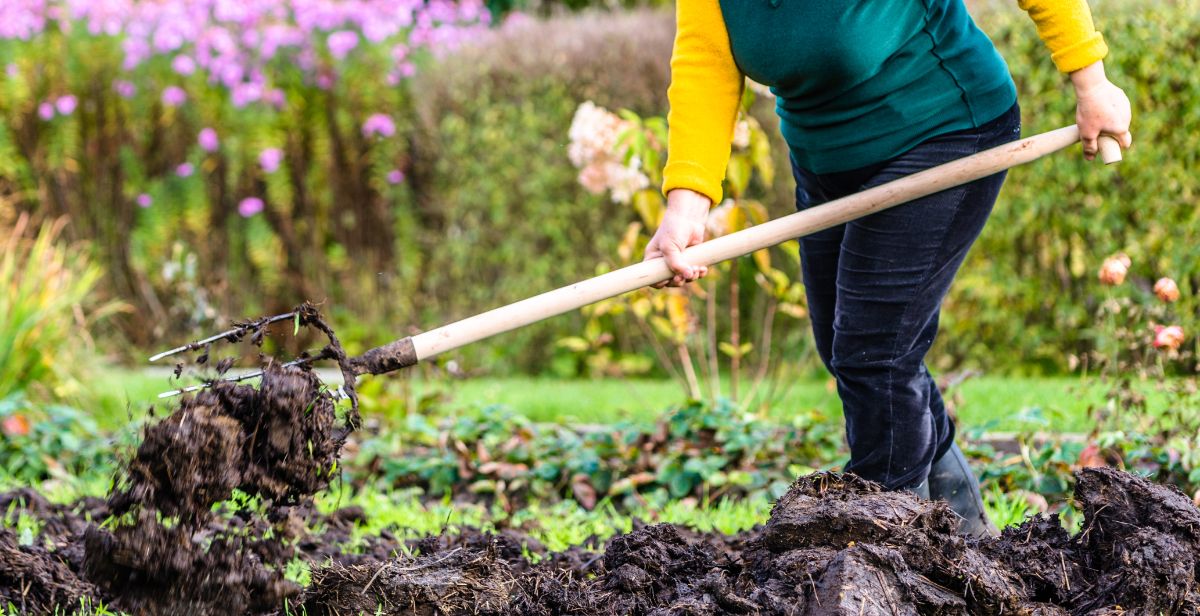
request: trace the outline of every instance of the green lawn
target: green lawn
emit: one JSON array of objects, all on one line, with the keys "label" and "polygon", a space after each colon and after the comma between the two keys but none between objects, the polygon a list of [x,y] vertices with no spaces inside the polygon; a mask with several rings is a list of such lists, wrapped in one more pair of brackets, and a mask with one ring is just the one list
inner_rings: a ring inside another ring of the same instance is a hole
[{"label": "green lawn", "polygon": [[[412,390],[406,394],[413,398],[435,392],[445,392],[451,409],[476,408],[496,404],[508,406],[536,421],[597,424],[610,423],[623,419],[650,419],[684,397],[678,384],[664,380],[567,380],[531,377],[489,378],[432,381],[403,377],[386,377],[385,394],[367,393],[374,407],[385,406],[409,384]],[[1088,431],[1086,410],[1103,402],[1103,387],[1083,387],[1079,378],[979,377],[966,380],[952,393],[963,430],[1012,431],[1030,427],[1030,418],[1041,417],[1046,430],[1077,432]],[[113,370],[98,376],[100,398],[94,409],[101,424],[107,427],[141,416],[150,404],[164,405],[154,397],[159,392],[173,387],[163,375],[148,375],[139,371]],[[840,405],[830,380],[810,378],[793,383],[765,405],[770,415],[785,421],[791,414],[817,408],[832,414],[840,413]]]}]

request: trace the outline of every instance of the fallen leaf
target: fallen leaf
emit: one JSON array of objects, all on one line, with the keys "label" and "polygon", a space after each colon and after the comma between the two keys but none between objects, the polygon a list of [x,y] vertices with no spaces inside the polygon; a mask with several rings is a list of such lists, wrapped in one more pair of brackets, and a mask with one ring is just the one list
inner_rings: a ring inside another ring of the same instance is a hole
[{"label": "fallen leaf", "polygon": [[1108,466],[1105,460],[1102,452],[1098,445],[1091,443],[1080,452],[1077,463],[1077,468],[1098,468]]},{"label": "fallen leaf", "polygon": [[589,477],[586,474],[578,473],[572,477],[572,490],[575,500],[585,509],[590,511],[595,507],[597,500],[597,494],[596,490],[590,483]]},{"label": "fallen leaf", "polygon": [[4,418],[0,425],[0,430],[7,436],[27,436],[30,431],[30,425],[27,419],[23,415],[15,414]]}]

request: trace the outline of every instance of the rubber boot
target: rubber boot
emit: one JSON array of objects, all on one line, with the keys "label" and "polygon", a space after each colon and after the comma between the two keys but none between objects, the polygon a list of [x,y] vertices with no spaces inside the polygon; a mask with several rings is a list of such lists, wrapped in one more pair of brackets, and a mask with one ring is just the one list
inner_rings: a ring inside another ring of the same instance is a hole
[{"label": "rubber boot", "polygon": [[924,500],[930,500],[930,483],[927,479],[918,484],[900,489],[902,491],[907,491]]},{"label": "rubber boot", "polygon": [[933,464],[927,481],[930,498],[947,502],[953,511],[963,519],[959,530],[960,534],[978,537],[999,535],[998,531],[988,518],[981,497],[977,478],[970,469],[964,455],[955,443],[942,457]]}]

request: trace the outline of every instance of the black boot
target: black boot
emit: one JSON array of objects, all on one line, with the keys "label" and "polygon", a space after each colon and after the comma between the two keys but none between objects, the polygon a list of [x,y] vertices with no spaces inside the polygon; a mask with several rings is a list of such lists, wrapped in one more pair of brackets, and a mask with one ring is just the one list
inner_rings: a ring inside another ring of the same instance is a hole
[{"label": "black boot", "polygon": [[911,493],[921,499],[926,500],[930,500],[930,484],[928,478],[919,483],[906,487],[897,489],[900,491],[905,491]]},{"label": "black boot", "polygon": [[928,477],[929,495],[931,499],[946,501],[954,512],[964,519],[960,527],[960,534],[978,537],[998,535],[998,531],[988,518],[980,494],[978,480],[971,470],[960,448],[955,443],[940,459],[934,462]]}]

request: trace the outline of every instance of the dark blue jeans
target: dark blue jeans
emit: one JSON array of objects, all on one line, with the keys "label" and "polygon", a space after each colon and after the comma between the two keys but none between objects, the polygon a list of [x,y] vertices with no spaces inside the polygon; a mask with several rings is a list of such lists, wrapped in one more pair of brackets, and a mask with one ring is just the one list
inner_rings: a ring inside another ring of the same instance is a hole
[{"label": "dark blue jeans", "polygon": [[[834,377],[843,406],[851,458],[846,470],[895,490],[923,483],[933,462],[948,450],[954,439],[954,425],[947,415],[939,389],[923,361],[937,333],[940,306],[964,258],[986,223],[1006,174],[1000,173],[856,220],[800,239],[802,269],[816,346],[823,362]],[[861,169],[829,174],[814,174],[793,164],[798,210],[810,207],[1020,138],[1020,112],[1015,104],[1008,112],[978,128],[940,135],[893,159]]]}]

